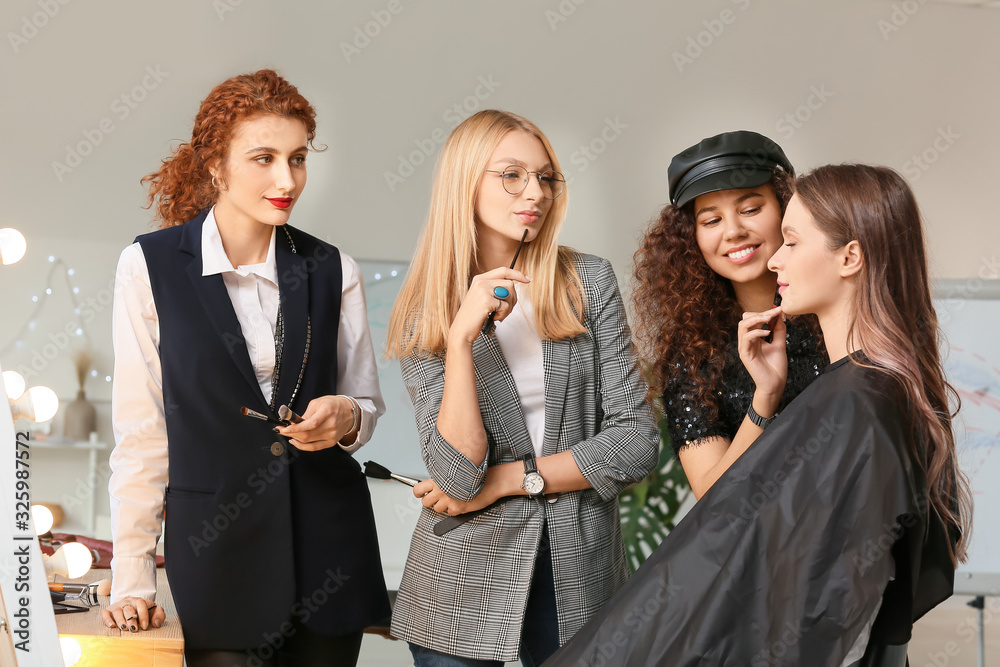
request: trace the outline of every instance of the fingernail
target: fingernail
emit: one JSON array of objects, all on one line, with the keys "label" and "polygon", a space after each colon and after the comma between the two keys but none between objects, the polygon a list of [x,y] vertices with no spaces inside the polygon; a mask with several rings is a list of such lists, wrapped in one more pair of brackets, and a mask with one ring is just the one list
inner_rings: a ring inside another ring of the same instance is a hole
[{"label": "fingernail", "polygon": [[130,626],[130,628],[132,632],[136,632],[137,630],[137,628],[134,624]]},{"label": "fingernail", "polygon": [[280,431],[278,427],[274,427],[273,430],[276,433],[280,434]]},{"label": "fingernail", "polygon": [[148,628],[148,622],[141,622],[140,624],[141,628],[145,630],[146,629]]},{"label": "fingernail", "polygon": [[108,621],[107,620],[106,625],[109,628],[113,628],[114,626],[114,622],[112,621]]},{"label": "fingernail", "polygon": [[124,631],[128,629],[127,628],[125,624],[121,624],[120,628]]},{"label": "fingernail", "polygon": [[154,627],[158,628],[160,627],[162,623],[157,619],[152,621]]}]

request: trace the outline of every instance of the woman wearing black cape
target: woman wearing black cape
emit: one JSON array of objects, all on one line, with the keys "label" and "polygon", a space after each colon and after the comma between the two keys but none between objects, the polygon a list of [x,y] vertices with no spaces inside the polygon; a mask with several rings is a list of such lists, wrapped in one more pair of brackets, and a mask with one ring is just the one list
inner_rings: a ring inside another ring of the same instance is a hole
[{"label": "woman wearing black cape", "polygon": [[[945,380],[938,351],[938,324],[931,300],[919,211],[911,190],[897,172],[881,167],[845,165],[823,167],[798,179],[781,227],[785,243],[769,262],[783,295],[782,314],[817,314],[832,364],[805,389],[708,491],[640,569],[588,624],[545,665],[610,665],[755,665],[903,666],[914,621],[952,594],[955,564],[964,557],[971,509],[968,485],[957,466],[948,397],[953,393]],[[765,345],[763,330],[740,328],[749,345]]]}]

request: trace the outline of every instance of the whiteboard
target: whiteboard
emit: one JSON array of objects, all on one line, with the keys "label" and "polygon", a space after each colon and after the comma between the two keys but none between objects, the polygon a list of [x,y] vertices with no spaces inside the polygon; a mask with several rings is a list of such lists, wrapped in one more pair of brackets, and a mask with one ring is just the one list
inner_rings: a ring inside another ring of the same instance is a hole
[{"label": "whiteboard", "polygon": [[428,476],[422,459],[412,404],[402,380],[399,363],[384,359],[386,335],[390,312],[408,269],[408,263],[358,260],[364,281],[369,323],[376,355],[381,392],[386,405],[386,413],[378,420],[372,439],[355,455],[361,463],[369,460],[379,463],[395,473],[424,479]]},{"label": "whiteboard", "polygon": [[942,351],[946,376],[961,398],[961,408],[953,424],[960,465],[970,479],[974,500],[973,528],[968,561],[959,566],[955,585],[956,593],[980,595],[1000,595],[1000,502],[1000,281],[972,279],[936,281],[934,288],[935,306],[945,337]]}]

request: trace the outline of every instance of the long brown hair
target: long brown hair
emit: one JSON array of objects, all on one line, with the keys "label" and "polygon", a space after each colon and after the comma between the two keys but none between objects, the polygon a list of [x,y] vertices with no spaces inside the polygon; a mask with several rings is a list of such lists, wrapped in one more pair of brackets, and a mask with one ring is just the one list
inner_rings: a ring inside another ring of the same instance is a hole
[{"label": "long brown hair", "polygon": [[[467,293],[477,252],[475,209],[482,174],[496,147],[510,131],[524,131],[537,138],[545,149],[553,169],[559,171],[559,162],[549,141],[537,126],[521,116],[501,110],[483,110],[471,116],[455,128],[445,143],[435,169],[429,214],[411,266],[391,312],[388,329],[386,355],[393,359],[415,353],[426,355],[440,354],[446,349],[448,330]],[[535,242],[526,245],[523,253],[524,271],[534,279],[529,287],[534,310],[536,330],[543,339],[556,340],[570,338],[583,332],[584,303],[582,285],[572,262],[575,253],[556,242],[566,216],[568,193],[564,193],[553,201]]]},{"label": "long brown hair", "polygon": [[954,550],[948,545],[953,562],[965,559],[971,522],[972,501],[968,481],[958,467],[949,398],[958,406],[958,395],[946,380],[939,352],[941,334],[931,296],[921,219],[916,200],[906,181],[890,168],[856,164],[823,166],[796,180],[795,192],[835,250],[856,239],[862,249],[863,265],[856,284],[852,322],[848,331],[848,348],[859,348],[871,363],[852,361],[887,374],[899,384],[912,420],[914,457],[925,470],[928,502],[942,520],[961,531],[961,538]]},{"label": "long brown hair", "polygon": [[[633,297],[637,318],[636,333],[644,359],[649,363],[651,400],[658,399],[666,390],[671,380],[682,376],[690,377],[694,384],[694,400],[709,407],[712,418],[718,414],[718,398],[712,389],[719,384],[732,331],[740,320],[741,312],[731,282],[710,269],[697,243],[693,201],[679,208],[671,204],[663,208],[659,217],[649,227],[634,256]],[[776,168],[770,182],[783,213],[791,194],[791,176],[780,168]]]},{"label": "long brown hair", "polygon": [[169,158],[164,159],[159,170],[142,177],[141,182],[149,187],[147,206],[155,206],[155,219],[161,221],[160,228],[179,225],[197,216],[198,212],[215,204],[218,194],[208,169],[214,165],[225,165],[230,143],[239,124],[244,121],[260,115],[271,115],[301,120],[305,126],[310,149],[316,132],[315,110],[296,88],[273,70],[265,69],[257,72],[235,76],[216,86],[202,102],[195,120],[191,140],[180,144]]}]

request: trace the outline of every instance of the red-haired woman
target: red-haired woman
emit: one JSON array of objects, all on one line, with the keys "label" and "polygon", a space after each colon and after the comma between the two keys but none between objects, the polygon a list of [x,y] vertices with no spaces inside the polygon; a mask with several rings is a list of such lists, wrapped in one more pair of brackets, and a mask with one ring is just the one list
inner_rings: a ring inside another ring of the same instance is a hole
[{"label": "red-haired woman", "polygon": [[[784,245],[767,263],[776,276],[784,299],[780,310],[791,315],[816,314],[832,363],[806,388],[712,487],[604,609],[546,666],[577,665],[807,665],[821,667],[903,667],[914,621],[952,594],[955,565],[964,558],[972,504],[967,481],[958,469],[949,396],[955,396],[944,376],[938,349],[938,324],[931,298],[920,214],[913,193],[900,175],[889,168],[860,165],[824,166],[797,180],[782,223]],[[759,328],[741,333],[741,341],[763,337]]]},{"label": "red-haired woman", "polygon": [[737,458],[753,443],[773,416],[816,378],[827,361],[813,318],[776,319],[772,344],[746,338],[741,345],[737,331],[756,329],[775,316],[776,277],[766,264],[781,245],[780,220],[791,193],[789,185],[794,172],[781,147],[756,132],[736,131],[710,137],[673,157],[668,171],[671,201],[648,231],[636,255],[634,300],[638,317],[637,337],[643,342],[652,377],[650,397],[662,400],[671,445],[677,453],[696,498],[700,498]]},{"label": "red-haired woman", "polygon": [[[367,441],[383,409],[358,264],[336,248],[286,224],[306,184],[306,158],[315,136],[315,110],[296,88],[270,69],[231,78],[216,87],[202,103],[191,135],[156,172],[145,177],[162,229],[142,236],[123,251],[117,271],[114,320],[115,368],[112,415],[117,445],[111,457],[111,513],[114,544],[112,604],[102,613],[107,626],[135,632],[164,623],[163,606],[154,606],[156,582],[154,554],[165,515],[165,563],[184,633],[188,666],[220,665],[355,665],[363,628],[389,614],[366,478],[350,454]],[[273,427],[282,405],[302,415],[302,422]]]}]

